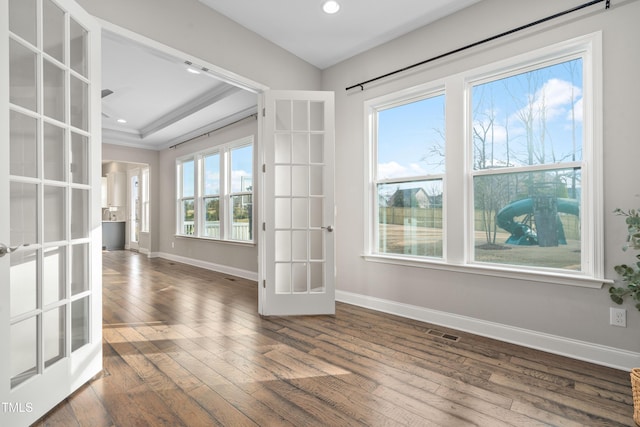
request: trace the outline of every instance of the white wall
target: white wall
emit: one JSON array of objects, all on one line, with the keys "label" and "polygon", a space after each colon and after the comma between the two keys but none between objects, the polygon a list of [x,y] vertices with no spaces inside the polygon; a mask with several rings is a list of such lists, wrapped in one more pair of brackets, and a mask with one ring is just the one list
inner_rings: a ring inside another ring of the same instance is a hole
[{"label": "white wall", "polygon": [[640,57],[640,27],[636,24],[640,13],[640,1],[612,1],[612,9],[604,12],[604,3],[555,22],[456,55],[433,64],[369,86],[366,90],[345,91],[346,87],[519,26],[580,4],[576,1],[483,0],[470,8],[328,69],[323,74],[323,88],[336,93],[336,124],[337,282],[338,296],[345,300],[461,328],[614,366],[640,365],[640,313],[630,304],[625,305],[628,311],[628,328],[609,327],[609,300],[607,289],[591,289],[368,262],[363,259],[364,241],[364,176],[365,150],[363,101],[375,97],[475,67],[563,40],[601,30],[604,41],[604,80],[605,256],[607,276],[614,279],[613,266],[625,259],[620,249],[626,235],[623,221],[610,213],[617,207],[640,207],[638,180],[634,176],[640,156],[640,140],[637,129]]}]

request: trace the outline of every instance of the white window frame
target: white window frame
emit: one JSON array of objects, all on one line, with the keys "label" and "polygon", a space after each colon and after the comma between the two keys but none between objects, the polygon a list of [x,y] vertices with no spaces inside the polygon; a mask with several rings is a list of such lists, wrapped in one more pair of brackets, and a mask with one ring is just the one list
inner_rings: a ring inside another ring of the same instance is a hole
[{"label": "white window frame", "polygon": [[[370,99],[364,102],[365,132],[369,148],[365,162],[366,188],[365,250],[363,257],[369,261],[532,281],[595,288],[600,288],[604,281],[603,224],[602,105],[602,33],[596,32],[531,51],[469,71],[446,77],[441,80]],[[509,72],[516,74],[529,67],[541,68],[544,64],[576,57],[583,58],[584,138],[581,166],[582,182],[581,205],[581,219],[582,271],[559,270],[497,264],[477,263],[472,260],[473,248],[473,147],[470,96],[472,84]],[[421,97],[443,84],[445,88],[446,104],[446,167],[443,196],[443,259],[377,253],[377,199],[375,195],[376,177],[376,152],[375,119],[376,110],[394,103],[404,103]],[[463,227],[451,225],[462,221]],[[448,213],[455,213],[455,219]]]},{"label": "white window frame", "polygon": [[149,233],[150,211],[150,196],[149,192],[150,186],[149,178],[150,174],[148,166],[142,169],[141,176],[141,226],[140,231],[145,233]]},{"label": "white window frame", "polygon": [[[176,231],[176,237],[194,238],[217,241],[253,245],[255,241],[255,221],[250,221],[254,228],[251,232],[252,240],[236,240],[231,237],[233,208],[231,195],[238,195],[231,192],[231,168],[230,155],[232,150],[248,146],[252,146],[252,180],[255,179],[255,147],[253,135],[227,143],[218,145],[216,147],[183,156],[176,159],[176,184],[177,188]],[[182,164],[194,160],[194,231],[193,235],[183,233],[182,212],[183,201],[192,199],[191,197],[182,197],[183,179]],[[204,200],[210,196],[219,196],[220,237],[205,236],[205,222],[206,218]],[[205,194],[205,170],[204,161],[206,157],[219,154],[220,191],[218,195]],[[255,199],[254,184],[251,192],[240,193],[251,195]],[[253,219],[256,215],[252,210]]]}]

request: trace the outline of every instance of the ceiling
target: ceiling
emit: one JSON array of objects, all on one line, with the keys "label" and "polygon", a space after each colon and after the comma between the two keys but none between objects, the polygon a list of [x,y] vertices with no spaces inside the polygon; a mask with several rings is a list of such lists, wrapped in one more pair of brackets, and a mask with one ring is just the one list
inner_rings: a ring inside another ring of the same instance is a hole
[{"label": "ceiling", "polygon": [[[199,75],[188,72],[189,65],[180,59],[112,33],[103,30],[103,100],[103,142],[159,150],[167,148],[257,113],[257,95],[216,78],[211,72],[201,71]],[[198,0],[204,4],[319,68],[323,69],[402,35],[479,1],[475,0],[395,0],[386,2],[369,0],[339,0],[341,8],[335,15],[327,15],[322,10],[323,0],[274,0],[266,1],[244,0]]]}]

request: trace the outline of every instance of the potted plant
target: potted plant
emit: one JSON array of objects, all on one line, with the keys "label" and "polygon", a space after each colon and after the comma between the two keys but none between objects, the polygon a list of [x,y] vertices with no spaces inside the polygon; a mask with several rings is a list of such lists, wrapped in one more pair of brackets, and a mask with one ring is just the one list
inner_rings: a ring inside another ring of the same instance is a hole
[{"label": "potted plant", "polygon": [[[635,256],[638,261],[633,265],[622,264],[614,266],[614,270],[622,277],[622,286],[610,286],[609,293],[612,301],[618,304],[622,304],[626,296],[630,296],[637,302],[635,306],[640,311],[640,252]],[[640,251],[640,210],[631,209],[627,211],[618,208],[614,212],[615,214],[626,217],[627,231],[627,236],[626,243],[623,247],[623,251],[632,250]],[[634,420],[639,427],[640,425],[640,368],[635,368],[631,370],[631,382],[634,407]]]},{"label": "potted plant", "polygon": [[[631,296],[636,302],[635,307],[640,311],[640,253],[635,256],[638,261],[634,265],[622,264],[614,266],[614,270],[622,277],[622,286],[610,286],[609,293],[612,301],[618,304],[622,304],[626,296]],[[626,217],[626,221],[628,231],[626,243],[623,247],[623,251],[632,250],[640,251],[640,210],[631,209],[627,211],[618,208],[614,212],[615,214]]]}]

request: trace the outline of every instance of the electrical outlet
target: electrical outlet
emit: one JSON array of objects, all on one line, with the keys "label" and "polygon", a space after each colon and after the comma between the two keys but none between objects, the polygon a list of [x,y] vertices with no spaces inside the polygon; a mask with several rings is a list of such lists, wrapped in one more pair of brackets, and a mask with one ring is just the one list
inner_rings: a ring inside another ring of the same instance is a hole
[{"label": "electrical outlet", "polygon": [[610,307],[610,325],[622,327],[626,327],[626,309]]}]

